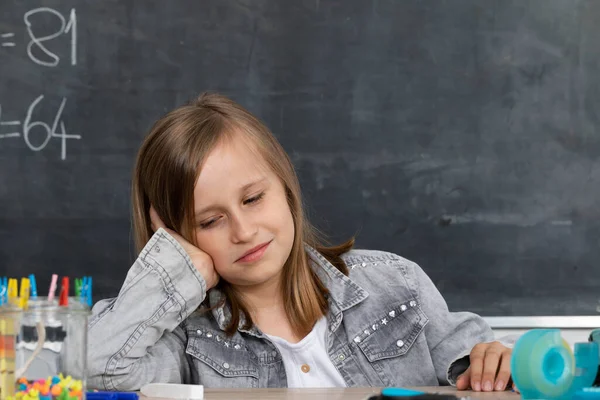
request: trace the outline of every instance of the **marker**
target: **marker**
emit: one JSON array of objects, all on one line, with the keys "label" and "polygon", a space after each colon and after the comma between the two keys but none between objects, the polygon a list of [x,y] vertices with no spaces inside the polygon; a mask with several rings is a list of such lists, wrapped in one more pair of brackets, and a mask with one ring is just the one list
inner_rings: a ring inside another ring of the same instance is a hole
[{"label": "marker", "polygon": [[93,304],[92,297],[92,286],[93,288],[92,282],[92,278],[90,275],[88,278],[87,303],[88,307],[92,307],[92,302]]},{"label": "marker", "polygon": [[50,301],[51,302],[54,298],[57,286],[57,282],[58,276],[57,274],[52,274],[51,282],[48,295],[48,301]]},{"label": "marker", "polygon": [[30,274],[29,277],[30,284],[31,290],[31,297],[32,299],[36,299],[38,295],[37,291],[37,287],[36,280],[34,274]]},{"label": "marker", "polygon": [[12,278],[10,278],[8,282],[7,290],[7,294],[8,302],[14,304],[16,300],[18,293],[18,283],[16,279]]},{"label": "marker", "polygon": [[7,303],[7,299],[8,285],[7,277],[2,277],[0,280],[0,305]]},{"label": "marker", "polygon": [[80,278],[75,278],[74,281],[74,285],[75,295],[76,297],[80,297],[82,296],[82,292],[83,280]]},{"label": "marker", "polygon": [[59,305],[62,306],[68,306],[69,285],[69,279],[68,277],[64,277],[63,276],[62,281],[61,289],[59,297]]},{"label": "marker", "polygon": [[21,284],[19,298],[19,307],[23,309],[26,309],[28,304],[27,305],[30,294],[30,282],[28,278],[22,278],[21,280]]},{"label": "marker", "polygon": [[84,304],[90,307],[92,306],[92,276],[88,276],[83,278],[80,301]]}]

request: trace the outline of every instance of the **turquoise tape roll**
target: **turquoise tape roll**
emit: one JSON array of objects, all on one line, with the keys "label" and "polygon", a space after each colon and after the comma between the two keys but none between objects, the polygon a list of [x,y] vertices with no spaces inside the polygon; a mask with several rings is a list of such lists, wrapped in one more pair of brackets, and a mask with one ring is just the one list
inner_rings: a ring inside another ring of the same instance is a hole
[{"label": "turquoise tape roll", "polygon": [[575,358],[569,346],[562,338],[559,330],[552,330],[532,330],[524,334],[514,346],[511,362],[511,368],[514,382],[524,399],[541,399],[560,398],[568,394],[571,388],[574,377],[575,367]]},{"label": "turquoise tape roll", "polygon": [[551,399],[556,400],[571,399],[578,390],[589,386],[593,383],[599,363],[598,343],[575,343],[575,354],[571,349],[568,344],[562,337],[558,329],[539,329],[526,332],[515,344],[511,360],[511,366],[513,381],[521,393],[523,399]]}]

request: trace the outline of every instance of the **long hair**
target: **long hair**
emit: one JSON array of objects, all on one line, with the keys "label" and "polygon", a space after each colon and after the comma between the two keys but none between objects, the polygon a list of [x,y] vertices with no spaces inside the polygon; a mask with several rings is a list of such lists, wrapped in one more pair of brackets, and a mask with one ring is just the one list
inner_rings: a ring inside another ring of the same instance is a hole
[{"label": "long hair", "polygon": [[[213,93],[204,93],[195,100],[166,114],[154,124],[139,150],[132,181],[132,197],[134,236],[138,253],[153,235],[149,213],[152,204],[167,227],[176,231],[193,244],[197,245],[194,232],[194,188],[204,161],[212,150],[221,140],[232,139],[233,132],[240,133],[252,140],[261,155],[283,184],[295,227],[295,235],[291,251],[283,268],[282,285],[284,308],[294,331],[302,335],[309,333],[317,320],[327,312],[327,290],[309,264],[303,244],[311,245],[344,274],[348,273],[347,267],[340,256],[354,246],[354,238],[338,246],[327,246],[322,237],[306,218],[303,206],[299,182],[291,160],[273,134],[262,122],[241,106],[227,97]],[[221,279],[218,284],[231,308],[232,318],[225,332],[231,335],[237,330],[242,312],[246,319],[245,329],[251,327],[253,323],[247,306],[229,283]]]}]

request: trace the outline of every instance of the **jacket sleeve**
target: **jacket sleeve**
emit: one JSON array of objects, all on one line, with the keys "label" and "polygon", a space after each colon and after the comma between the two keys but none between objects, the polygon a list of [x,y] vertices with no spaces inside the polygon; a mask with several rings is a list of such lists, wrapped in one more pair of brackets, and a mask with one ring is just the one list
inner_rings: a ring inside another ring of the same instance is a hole
[{"label": "jacket sleeve", "polygon": [[184,249],[164,229],[159,229],[152,237],[130,269],[117,298],[99,301],[93,308],[88,331],[88,387],[103,390],[137,390],[148,382],[179,383],[189,383],[191,370],[185,351],[187,336],[181,324],[204,300],[206,293],[206,282],[194,266]]},{"label": "jacket sleeve", "polygon": [[425,328],[425,332],[431,356],[436,372],[438,380],[441,385],[455,385],[457,377],[469,367],[469,355],[474,346],[479,343],[490,342],[494,341],[494,335],[491,329],[484,319],[477,315],[469,312],[450,312],[444,299],[432,281],[417,264],[411,263],[416,290],[422,309],[429,318],[429,322]]}]

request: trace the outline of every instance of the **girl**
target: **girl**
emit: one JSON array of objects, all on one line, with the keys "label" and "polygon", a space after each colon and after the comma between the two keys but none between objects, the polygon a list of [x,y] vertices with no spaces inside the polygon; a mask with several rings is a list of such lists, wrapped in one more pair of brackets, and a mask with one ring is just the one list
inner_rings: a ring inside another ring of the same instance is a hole
[{"label": "girl", "polygon": [[216,94],[206,94],[190,104],[174,110],[155,123],[139,152],[133,178],[133,220],[139,256],[129,271],[118,297],[95,304],[89,327],[89,386],[106,390],[135,390],[150,382],[196,383],[211,387],[242,387],[415,386],[456,384],[459,389],[504,390],[510,378],[510,349],[493,340],[493,333],[483,319],[471,313],[452,313],[431,280],[416,264],[397,255],[378,251],[352,250],[353,240],[334,247],[324,245],[304,216],[298,180],[289,157],[266,126],[235,102]]}]

